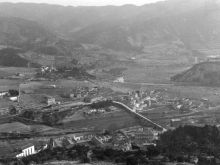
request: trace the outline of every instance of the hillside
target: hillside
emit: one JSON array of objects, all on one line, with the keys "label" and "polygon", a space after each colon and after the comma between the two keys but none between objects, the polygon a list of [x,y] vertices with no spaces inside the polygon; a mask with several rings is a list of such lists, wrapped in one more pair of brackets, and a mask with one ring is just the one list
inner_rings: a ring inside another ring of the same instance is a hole
[{"label": "hillside", "polygon": [[177,82],[183,82],[199,84],[204,85],[212,85],[210,86],[220,85],[220,62],[205,62],[197,64],[188,70],[184,72],[179,74],[172,77],[171,80]]},{"label": "hillside", "polygon": [[[126,5],[122,6],[88,7],[77,7],[42,4],[22,3],[0,3],[0,13],[2,17],[0,20],[0,44],[16,46],[25,50],[21,56],[29,61],[43,65],[51,65],[55,58],[59,60],[63,57],[63,63],[72,61],[73,58],[93,74],[106,78],[110,76],[107,72],[113,68],[121,69],[117,67],[125,68],[122,74],[126,79],[138,81],[148,81],[149,76],[155,71],[154,67],[159,67],[155,70],[159,72],[159,74],[164,76],[163,80],[158,76],[157,81],[169,81],[167,77],[176,74],[175,69],[180,70],[184,69],[176,66],[187,67],[194,62],[194,57],[204,58],[209,55],[216,55],[220,53],[220,0],[169,0],[141,6]],[[113,80],[117,76],[112,76]],[[138,74],[143,72],[143,75]]]},{"label": "hillside", "polygon": [[[197,50],[206,53],[214,52],[220,50],[220,5],[219,0],[168,0],[153,4],[141,6],[126,5],[118,7],[113,6],[97,7],[64,7],[56,5],[34,4],[19,4],[1,3],[0,7],[2,15],[9,16],[15,15],[19,17],[37,22],[47,27],[61,36],[68,38],[82,44],[93,44],[98,45],[104,48],[112,49],[117,51],[145,53],[147,57],[151,54],[159,54],[162,56],[168,56],[170,55],[176,58],[180,56],[195,56],[190,50]],[[175,50],[172,49],[174,46]]]},{"label": "hillside", "polygon": [[30,64],[32,64],[29,66],[34,66],[34,67],[38,66],[37,64],[33,64],[29,63],[29,61],[24,58],[20,57],[19,54],[20,53],[22,53],[22,51],[18,49],[6,48],[1,50],[0,51],[0,66],[15,67],[26,67]]},{"label": "hillside", "polygon": [[34,46],[32,45],[41,44],[46,44],[55,40],[55,35],[51,32],[37,23],[32,21],[26,20],[21,18],[9,17],[0,17],[0,44],[3,45],[7,45],[25,48],[25,49],[29,49]]},{"label": "hillside", "polygon": [[[38,67],[42,65],[46,65],[59,64],[60,67],[67,66],[75,66],[79,63],[75,58],[81,55],[83,51],[83,47],[81,45],[74,42],[63,39],[58,36],[52,31],[46,28],[42,25],[36,22],[15,17],[0,17],[0,66],[15,67],[28,67],[26,66],[34,67]],[[87,77],[86,71],[80,68],[77,72],[77,76],[73,75],[71,76],[79,77],[81,73],[83,77]],[[62,62],[64,65],[60,66]],[[74,63],[70,62],[74,60]]]}]

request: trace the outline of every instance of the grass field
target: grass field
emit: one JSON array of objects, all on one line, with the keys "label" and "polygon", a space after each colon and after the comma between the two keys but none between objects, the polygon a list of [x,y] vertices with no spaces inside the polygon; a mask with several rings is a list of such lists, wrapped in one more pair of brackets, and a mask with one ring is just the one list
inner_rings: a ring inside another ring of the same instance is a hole
[{"label": "grass field", "polygon": [[80,128],[93,128],[102,130],[103,129],[118,129],[127,127],[137,125],[139,124],[138,120],[126,112],[122,110],[121,111],[117,111],[108,115],[107,114],[104,118],[103,116],[101,117],[86,119],[78,118],[80,119],[76,120],[75,117],[73,121],[69,121],[65,123],[64,123],[62,127],[66,129],[73,128],[75,129]]},{"label": "grass field", "polygon": [[0,124],[0,133],[2,132],[6,132],[10,133],[13,132],[26,133],[30,133],[34,131],[37,132],[47,132],[51,130],[55,130],[51,127],[50,127],[42,125],[28,125],[18,122],[11,122],[13,123]]}]

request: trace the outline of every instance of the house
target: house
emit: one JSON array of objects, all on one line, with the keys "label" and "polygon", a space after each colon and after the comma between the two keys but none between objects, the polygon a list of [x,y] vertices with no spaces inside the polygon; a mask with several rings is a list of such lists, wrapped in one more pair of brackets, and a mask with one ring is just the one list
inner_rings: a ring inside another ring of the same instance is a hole
[{"label": "house", "polygon": [[220,55],[210,55],[212,56],[208,56],[207,59],[208,62],[215,62],[220,61]]},{"label": "house", "polygon": [[178,127],[182,125],[182,121],[181,123],[182,120],[178,118],[176,119],[171,119],[170,122],[170,126],[173,127]]},{"label": "house", "polygon": [[47,97],[46,98],[46,102],[48,106],[51,105],[57,104],[56,103],[56,102],[55,98],[49,96]]},{"label": "house", "polygon": [[97,103],[95,102],[105,101],[106,99],[101,96],[100,97],[96,97],[91,99],[91,103]]},{"label": "house", "polygon": [[16,155],[16,158],[20,158],[35,154],[37,153],[35,149],[35,146],[34,145],[30,143],[31,144],[24,145],[26,146],[21,147],[21,150],[22,152]]},{"label": "house", "polygon": [[74,135],[74,140],[77,141],[84,140],[84,136],[82,135],[81,135],[77,134],[79,135]]},{"label": "house", "polygon": [[77,133],[73,135],[73,139],[77,142],[79,143],[85,141],[90,141],[92,139],[93,135],[88,133]]},{"label": "house", "polygon": [[116,83],[124,83],[124,77],[120,77],[115,80],[113,81]]},{"label": "house", "polygon": [[4,98],[3,97],[8,95],[10,93],[7,91],[1,91],[0,94],[0,98]]},{"label": "house", "polygon": [[15,102],[19,101],[18,100],[18,96],[13,96],[15,97],[9,97],[9,100]]},{"label": "house", "polygon": [[105,143],[111,140],[112,138],[113,137],[106,135],[108,136],[97,136],[98,139],[103,143]]}]

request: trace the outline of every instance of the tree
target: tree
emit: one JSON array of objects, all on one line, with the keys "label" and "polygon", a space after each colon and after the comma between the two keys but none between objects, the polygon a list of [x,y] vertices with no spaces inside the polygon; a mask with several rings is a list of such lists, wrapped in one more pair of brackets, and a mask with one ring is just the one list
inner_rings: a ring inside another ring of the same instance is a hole
[{"label": "tree", "polygon": [[17,114],[17,108],[16,110],[15,106],[11,105],[9,107],[9,114],[13,115]]},{"label": "tree", "polygon": [[27,110],[22,113],[22,117],[32,120],[36,119],[35,118],[34,112],[29,110]]},{"label": "tree", "polygon": [[20,93],[16,90],[12,89],[9,90],[9,95],[13,97],[16,96],[20,95],[18,94]]}]

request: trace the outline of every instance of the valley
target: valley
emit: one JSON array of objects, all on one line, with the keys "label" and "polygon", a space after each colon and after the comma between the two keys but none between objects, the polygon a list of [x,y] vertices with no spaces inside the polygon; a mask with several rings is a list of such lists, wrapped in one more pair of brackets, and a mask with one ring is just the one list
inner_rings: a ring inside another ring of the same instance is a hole
[{"label": "valley", "polygon": [[[207,145],[216,145],[218,140],[195,141],[200,138],[191,139],[192,143],[188,143],[189,137],[193,136],[198,137],[203,129],[218,138],[217,132],[220,128],[220,83],[219,72],[220,34],[219,5],[218,0],[169,0],[141,6],[126,5],[118,7],[113,6],[97,7],[66,7],[57,5],[26,3],[0,3],[0,148],[0,163],[17,164],[21,163],[25,164],[36,163],[40,164],[66,160],[86,163],[107,160],[111,163],[129,164],[129,160],[138,161],[144,164],[185,162],[191,162],[191,156],[199,157],[200,161],[206,156],[220,158],[217,151]],[[179,142],[193,145],[185,150],[173,153],[171,145]],[[186,139],[177,138],[170,142],[167,138],[173,133]],[[196,146],[198,152],[190,152],[194,145],[202,144],[205,146]],[[178,130],[185,131],[189,136],[178,134]],[[191,128],[198,131],[196,135],[192,134]],[[109,158],[117,152],[116,158]],[[159,160],[155,157],[165,157]],[[206,151],[201,147],[206,147]]]}]

